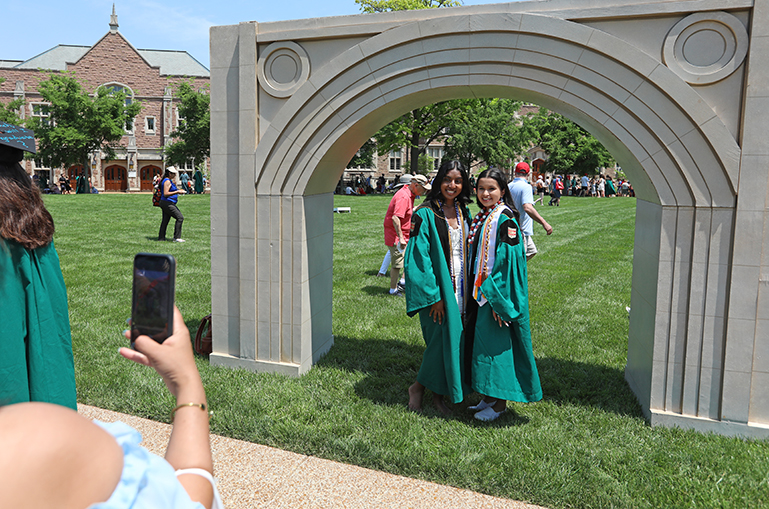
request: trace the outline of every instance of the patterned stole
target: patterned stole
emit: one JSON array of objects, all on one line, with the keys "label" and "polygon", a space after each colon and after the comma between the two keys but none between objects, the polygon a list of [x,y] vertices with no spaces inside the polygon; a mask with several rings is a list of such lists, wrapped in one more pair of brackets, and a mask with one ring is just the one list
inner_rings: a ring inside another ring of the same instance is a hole
[{"label": "patterned stole", "polygon": [[482,226],[482,236],[478,245],[476,260],[474,271],[474,281],[472,295],[480,307],[484,305],[487,301],[481,290],[481,286],[489,274],[494,265],[496,249],[496,233],[499,221],[503,211],[507,206],[503,204],[498,204],[489,215]]}]

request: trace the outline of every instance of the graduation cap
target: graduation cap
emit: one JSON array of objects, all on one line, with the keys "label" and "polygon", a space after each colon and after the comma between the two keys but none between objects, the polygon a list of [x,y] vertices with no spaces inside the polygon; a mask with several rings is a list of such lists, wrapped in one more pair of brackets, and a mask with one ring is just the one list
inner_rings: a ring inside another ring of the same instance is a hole
[{"label": "graduation cap", "polygon": [[6,122],[0,121],[0,144],[12,148],[36,154],[36,147],[34,135],[32,130],[20,127]]}]

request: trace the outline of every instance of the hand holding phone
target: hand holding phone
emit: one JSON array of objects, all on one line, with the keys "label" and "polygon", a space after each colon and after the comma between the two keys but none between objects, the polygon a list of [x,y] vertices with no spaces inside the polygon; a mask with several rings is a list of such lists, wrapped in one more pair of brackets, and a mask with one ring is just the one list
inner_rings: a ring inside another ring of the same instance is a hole
[{"label": "hand holding phone", "polygon": [[145,335],[160,343],[173,334],[173,327],[175,292],[175,280],[176,262],[173,256],[159,254],[139,253],[134,258],[131,327],[131,343],[135,341],[138,336]]}]

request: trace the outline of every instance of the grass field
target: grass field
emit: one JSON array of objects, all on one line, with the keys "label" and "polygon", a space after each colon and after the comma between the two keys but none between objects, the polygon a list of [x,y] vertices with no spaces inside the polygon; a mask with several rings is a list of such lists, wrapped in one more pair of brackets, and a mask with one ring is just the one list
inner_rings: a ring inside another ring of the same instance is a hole
[{"label": "grass field", "polygon": [[[454,408],[454,418],[443,418],[429,408],[421,415],[407,411],[407,388],[415,378],[424,345],[417,320],[406,317],[404,299],[385,296],[388,279],[374,277],[383,257],[382,223],[389,196],[338,196],[334,206],[351,206],[352,213],[334,215],[333,348],[307,375],[296,378],[211,367],[205,357],[197,360],[214,414],[211,432],[293,451],[551,507],[762,507],[769,503],[769,442],[751,441],[648,426],[622,375],[626,359],[635,204],[635,199],[562,198],[561,207],[539,207],[556,232],[548,238],[539,227],[535,239],[541,252],[528,264],[533,344],[544,392],[543,402],[511,405],[512,411],[490,424],[478,423],[465,409],[477,396]],[[140,251],[172,253],[178,260],[177,302],[192,332],[210,308],[210,229],[208,196],[184,196],[179,205],[185,216],[183,244],[156,242],[160,210],[151,206],[150,195],[101,195],[45,196],[57,225],[55,240],[68,289],[79,402],[166,422],[172,401],[157,374],[121,359],[116,350],[127,342],[120,334],[130,313],[131,260]]]}]

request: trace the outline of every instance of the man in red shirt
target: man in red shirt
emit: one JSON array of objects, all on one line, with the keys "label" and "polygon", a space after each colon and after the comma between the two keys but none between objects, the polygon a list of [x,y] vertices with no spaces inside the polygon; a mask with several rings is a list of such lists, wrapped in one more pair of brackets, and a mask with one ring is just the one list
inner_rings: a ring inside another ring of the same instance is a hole
[{"label": "man in red shirt", "polygon": [[[385,243],[391,254],[390,288],[388,294],[402,297],[403,293],[398,286],[404,263],[404,253],[409,237],[411,225],[411,219],[415,198],[432,189],[425,175],[416,175],[411,178],[410,183],[402,187],[393,197],[389,205],[384,222],[384,231]],[[401,281],[401,286],[405,283]]]}]

